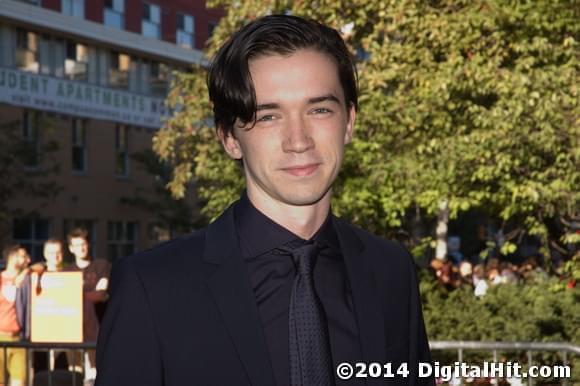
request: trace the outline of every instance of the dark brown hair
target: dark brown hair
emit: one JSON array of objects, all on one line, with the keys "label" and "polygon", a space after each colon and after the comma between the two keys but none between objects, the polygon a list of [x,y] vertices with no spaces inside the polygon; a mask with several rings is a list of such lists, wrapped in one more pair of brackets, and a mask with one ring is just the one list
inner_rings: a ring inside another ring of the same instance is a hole
[{"label": "dark brown hair", "polygon": [[75,228],[68,232],[67,237],[67,243],[70,244],[71,240],[74,238],[83,238],[84,240],[88,242],[88,232],[86,229],[82,228]]},{"label": "dark brown hair", "polygon": [[264,55],[289,55],[301,49],[312,49],[328,55],[336,63],[338,75],[343,91],[347,108],[351,106],[358,109],[358,98],[356,69],[351,56],[342,38],[336,30],[314,21],[290,15],[273,15],[260,18],[250,23],[235,33],[220,49],[215,56],[210,67],[207,80],[210,99],[213,103],[213,109],[216,128],[226,135],[231,135],[237,118],[244,124],[255,122],[256,110],[256,102],[255,91],[249,69],[249,60]]}]

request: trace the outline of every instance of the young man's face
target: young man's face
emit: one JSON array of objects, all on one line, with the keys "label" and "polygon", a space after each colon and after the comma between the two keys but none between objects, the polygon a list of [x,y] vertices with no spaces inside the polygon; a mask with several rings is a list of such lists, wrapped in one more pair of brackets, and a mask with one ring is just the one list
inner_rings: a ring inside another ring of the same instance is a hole
[{"label": "young man's face", "polygon": [[46,261],[49,265],[57,266],[61,264],[63,260],[63,253],[61,244],[57,243],[45,243],[43,254]]},{"label": "young man's face", "polygon": [[24,248],[20,248],[17,252],[10,256],[10,258],[6,266],[10,266],[14,269],[19,271],[25,268],[29,261],[29,257],[28,254]]},{"label": "young man's face", "polygon": [[274,55],[257,57],[249,62],[250,71],[255,90],[257,106],[257,124],[249,130],[236,125],[233,136],[222,139],[227,152],[234,159],[243,159],[248,195],[266,204],[279,204],[295,206],[302,206],[315,204],[330,194],[330,188],[339,171],[343,157],[344,145],[351,140],[355,116],[354,106],[345,106],[344,95],[338,76],[336,64],[330,57],[322,53],[310,49],[300,50],[289,56]]},{"label": "young man's face", "polygon": [[88,244],[86,240],[82,237],[74,237],[70,239],[69,247],[69,251],[75,256],[75,258],[84,260],[88,258]]}]

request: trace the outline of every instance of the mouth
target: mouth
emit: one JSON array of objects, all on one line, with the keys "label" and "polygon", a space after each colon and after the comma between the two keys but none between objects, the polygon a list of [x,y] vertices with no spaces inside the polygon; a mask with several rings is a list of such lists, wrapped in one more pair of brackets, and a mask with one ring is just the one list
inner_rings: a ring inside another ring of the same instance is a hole
[{"label": "mouth", "polygon": [[307,176],[312,174],[317,170],[320,165],[321,164],[310,164],[306,165],[301,165],[284,168],[282,170],[294,176]]}]

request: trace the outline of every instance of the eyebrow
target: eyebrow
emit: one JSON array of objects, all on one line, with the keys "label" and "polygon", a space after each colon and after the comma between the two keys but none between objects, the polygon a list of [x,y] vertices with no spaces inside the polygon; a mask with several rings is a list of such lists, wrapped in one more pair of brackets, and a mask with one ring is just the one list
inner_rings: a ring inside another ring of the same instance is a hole
[{"label": "eyebrow", "polygon": [[339,99],[335,96],[332,94],[329,94],[325,95],[308,99],[308,103],[310,104],[314,104],[326,101],[334,102],[340,104]]},{"label": "eyebrow", "polygon": [[[314,104],[326,101],[334,102],[338,104],[340,104],[339,99],[335,96],[333,94],[329,94],[327,95],[326,95],[310,98],[307,101],[308,104]],[[261,104],[257,106],[256,111],[269,110],[278,109],[280,108],[280,104],[276,103],[267,103],[265,104]]]},{"label": "eyebrow", "polygon": [[280,108],[280,105],[276,103],[268,103],[266,104],[262,104],[257,106],[256,111],[267,110],[276,109]]}]

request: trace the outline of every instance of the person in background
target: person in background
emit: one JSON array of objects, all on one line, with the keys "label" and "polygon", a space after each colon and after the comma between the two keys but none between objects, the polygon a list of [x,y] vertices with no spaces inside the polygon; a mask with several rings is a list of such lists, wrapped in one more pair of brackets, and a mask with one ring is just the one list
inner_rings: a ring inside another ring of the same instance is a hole
[{"label": "person in background", "polygon": [[[108,281],[110,273],[111,267],[108,261],[104,259],[93,259],[89,254],[88,232],[84,229],[80,228],[75,228],[69,232],[67,236],[68,248],[75,260],[73,266],[66,271],[81,271],[83,274],[83,330],[84,342],[97,342],[99,326],[99,320],[97,315],[96,306],[106,301],[107,297]],[[88,350],[89,363],[85,371],[85,381],[89,381],[95,379],[96,375],[96,355],[95,350]]]},{"label": "person in background", "polygon": [[63,270],[63,247],[62,243],[59,239],[53,238],[49,238],[44,244],[43,253],[45,260],[45,270],[48,272],[58,272]]},{"label": "person in background", "polygon": [[472,263],[466,260],[464,260],[460,263],[459,268],[459,272],[461,284],[463,287],[464,285],[473,288],[473,267]]},{"label": "person in background", "polygon": [[[3,252],[3,256],[6,266],[5,270],[0,273],[0,340],[6,342],[20,341],[23,330],[21,326],[22,321],[19,321],[17,306],[22,293],[21,289],[25,282],[28,274],[27,263],[30,260],[25,249],[19,245],[13,245],[6,248]],[[9,349],[0,351],[0,385],[6,385],[6,375],[10,378],[9,386],[24,386],[26,379],[26,350],[22,348],[11,348]],[[5,367],[8,373],[3,372]]]},{"label": "person in background", "polygon": [[500,274],[502,279],[502,283],[516,283],[518,282],[518,278],[515,272],[515,269],[511,263],[507,262],[502,262],[500,265]]},{"label": "person in background", "polygon": [[484,296],[488,289],[489,285],[486,280],[486,270],[484,264],[477,264],[473,269],[473,277],[474,293],[476,297]]}]

